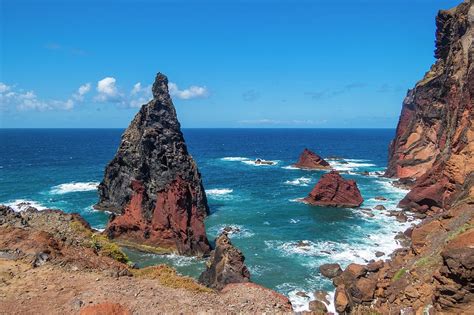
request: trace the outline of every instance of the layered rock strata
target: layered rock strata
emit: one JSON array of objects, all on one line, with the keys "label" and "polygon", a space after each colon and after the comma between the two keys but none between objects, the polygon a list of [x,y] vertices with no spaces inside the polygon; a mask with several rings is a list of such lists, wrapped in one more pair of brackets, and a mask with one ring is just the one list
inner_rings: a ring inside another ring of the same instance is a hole
[{"label": "layered rock strata", "polygon": [[447,208],[464,200],[473,201],[474,195],[474,127],[473,98],[474,94],[473,37],[474,10],[472,1],[466,1],[453,9],[440,11],[436,19],[436,48],[435,52],[436,62],[426,74],[407,95],[404,101],[395,137],[390,146],[388,168],[385,175],[392,177],[417,179],[412,189],[404,199],[400,202],[400,206],[425,211],[431,207]]},{"label": "layered rock strata", "polygon": [[305,148],[303,152],[301,154],[296,164],[292,165],[295,167],[305,169],[318,169],[327,170],[331,169],[331,168],[330,164],[317,154],[306,148]]},{"label": "layered rock strata", "polygon": [[111,238],[120,240],[129,245],[137,244],[150,246],[178,252],[182,254],[203,256],[211,252],[205,231],[204,220],[208,212],[207,200],[198,169],[195,162],[188,152],[172,101],[168,91],[168,78],[159,72],[152,87],[153,99],[147,104],[143,105],[123,135],[118,151],[106,168],[104,178],[99,187],[99,201],[95,208],[110,211],[114,213],[106,229],[107,235]]},{"label": "layered rock strata", "polygon": [[318,206],[339,207],[357,207],[361,205],[363,201],[363,199],[355,181],[353,180],[346,180],[336,171],[331,171],[330,173],[324,174],[304,201],[312,205]]},{"label": "layered rock strata", "polygon": [[234,247],[228,237],[227,233],[223,232],[216,240],[216,247],[212,252],[205,271],[199,276],[199,282],[211,288],[219,290],[223,289],[227,285],[233,283],[243,283],[250,282],[250,273],[245,264],[244,265],[245,258],[241,251]]}]

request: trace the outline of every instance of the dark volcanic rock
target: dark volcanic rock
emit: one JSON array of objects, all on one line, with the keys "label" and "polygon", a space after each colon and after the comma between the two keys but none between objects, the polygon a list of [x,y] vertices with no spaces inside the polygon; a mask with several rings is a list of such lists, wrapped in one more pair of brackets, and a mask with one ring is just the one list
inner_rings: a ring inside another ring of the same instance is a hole
[{"label": "dark volcanic rock", "polygon": [[315,153],[306,148],[305,148],[303,152],[301,154],[297,163],[292,166],[305,169],[331,169],[331,168],[330,164],[318,155]]},{"label": "dark volcanic rock", "polygon": [[437,30],[436,35],[436,48],[435,52],[436,62],[425,75],[408,94],[404,101],[395,137],[390,146],[389,162],[386,175],[390,177],[415,178],[416,182],[409,193],[400,203],[401,207],[416,209],[421,206],[446,208],[461,200],[468,200],[474,198],[474,135],[473,122],[474,68],[472,64],[473,59],[473,1],[466,1],[453,9],[440,11],[436,19]]},{"label": "dark volcanic rock", "polygon": [[321,178],[310,193],[304,200],[306,202],[312,205],[320,206],[341,207],[357,207],[361,205],[363,201],[362,197],[355,181],[353,180],[346,180],[336,171],[332,171],[324,175]]},{"label": "dark volcanic rock", "polygon": [[137,244],[143,244],[175,250],[182,254],[197,255],[209,254],[210,249],[203,222],[208,212],[208,206],[200,174],[194,161],[188,152],[168,89],[168,81],[165,75],[158,73],[152,89],[153,98],[148,104],[143,105],[123,135],[120,146],[114,158],[106,168],[104,178],[99,187],[100,200],[95,208],[111,211],[117,214],[110,221],[106,229],[109,237]]},{"label": "dark volcanic rock", "polygon": [[239,249],[233,246],[225,231],[216,240],[216,247],[212,252],[206,270],[199,276],[199,282],[211,288],[219,290],[223,289],[227,284],[234,283],[250,282],[250,274],[244,263],[245,258]]}]

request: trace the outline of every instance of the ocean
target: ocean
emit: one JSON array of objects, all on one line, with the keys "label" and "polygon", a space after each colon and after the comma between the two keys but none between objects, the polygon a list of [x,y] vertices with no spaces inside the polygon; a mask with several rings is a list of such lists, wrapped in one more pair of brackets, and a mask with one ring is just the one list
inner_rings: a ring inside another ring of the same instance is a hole
[{"label": "ocean", "polygon": [[[321,264],[336,262],[344,267],[351,262],[362,263],[375,258],[375,251],[385,252],[383,259],[399,246],[394,239],[395,234],[405,230],[411,223],[399,223],[385,211],[373,211],[373,217],[358,209],[312,207],[297,200],[306,196],[324,172],[299,170],[291,167],[305,147],[325,157],[336,156],[340,158],[329,162],[345,177],[355,179],[365,200],[361,208],[372,208],[380,204],[393,211],[406,191],[391,186],[391,180],[378,176],[376,172],[383,172],[387,164],[388,144],[395,134],[395,129],[183,129],[189,151],[197,161],[208,197],[211,213],[206,220],[207,235],[211,241],[226,227],[232,227],[231,240],[244,254],[253,281],[289,296],[296,310],[306,309],[309,299],[296,294],[301,291],[310,296],[317,290],[333,291],[331,282],[320,275],[318,268]],[[104,229],[109,215],[91,208],[98,200],[96,187],[102,178],[105,166],[113,157],[118,147],[123,129],[0,129],[1,150],[0,159],[0,203],[12,205],[19,210],[18,203],[27,202],[40,209],[57,208],[69,212],[79,212],[94,228]],[[197,277],[204,268],[204,260],[176,255],[161,256],[136,252],[128,250],[129,257],[141,266],[159,263],[170,263],[182,274]],[[274,161],[275,165],[256,165],[251,162],[257,158]],[[386,201],[375,200],[376,195],[386,197]],[[369,176],[360,173],[368,171]]]}]

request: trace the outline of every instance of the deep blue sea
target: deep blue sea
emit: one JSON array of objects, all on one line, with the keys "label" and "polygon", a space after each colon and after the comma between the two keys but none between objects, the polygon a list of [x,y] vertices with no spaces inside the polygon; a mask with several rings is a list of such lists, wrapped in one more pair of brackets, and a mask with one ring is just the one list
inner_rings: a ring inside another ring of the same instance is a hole
[{"label": "deep blue sea", "polygon": [[[358,209],[312,207],[297,200],[307,195],[324,172],[299,170],[291,167],[305,146],[324,157],[337,156],[344,159],[330,162],[334,168],[344,172],[343,177],[356,179],[365,201],[362,208],[372,208],[379,203],[392,210],[406,192],[392,187],[389,179],[378,177],[374,172],[383,171],[387,162],[388,145],[394,134],[394,129],[183,129],[190,154],[197,160],[208,196],[211,212],[206,222],[208,236],[211,240],[226,226],[233,226],[237,232],[231,234],[232,242],[244,252],[253,281],[288,295],[297,309],[303,309],[309,300],[295,295],[300,290],[312,294],[317,289],[332,290],[331,282],[319,275],[318,266],[323,263],[337,262],[344,266],[351,262],[362,262],[375,258],[375,250],[388,254],[398,247],[393,238],[396,233],[407,228],[409,223],[402,224],[382,211],[374,211],[375,216],[371,217]],[[94,228],[104,228],[109,215],[91,209],[97,200],[96,186],[102,178],[105,166],[113,157],[119,144],[123,129],[0,129],[1,150],[0,159],[0,202],[15,206],[22,201],[27,201],[39,208],[58,208],[68,212],[79,212]],[[174,255],[164,256],[129,252],[131,258],[141,265],[164,262],[174,265],[181,273],[196,277],[205,268],[202,260]],[[275,161],[275,165],[256,166],[252,161],[258,158]],[[388,201],[376,201],[374,196],[385,196]],[[372,176],[362,176],[362,171],[369,171]]]}]

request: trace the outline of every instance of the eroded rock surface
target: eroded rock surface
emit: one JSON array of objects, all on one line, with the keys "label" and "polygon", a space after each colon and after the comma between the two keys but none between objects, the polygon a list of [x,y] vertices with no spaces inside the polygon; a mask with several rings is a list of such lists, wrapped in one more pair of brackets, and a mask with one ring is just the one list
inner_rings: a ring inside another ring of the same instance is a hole
[{"label": "eroded rock surface", "polygon": [[303,152],[301,154],[297,163],[292,166],[304,169],[321,169],[326,170],[331,169],[331,168],[330,164],[321,157],[312,151],[306,148],[305,148]]},{"label": "eroded rock surface", "polygon": [[208,213],[207,201],[200,174],[195,162],[188,152],[172,101],[168,91],[168,78],[159,72],[152,88],[153,98],[148,104],[143,105],[123,135],[120,146],[115,156],[106,168],[104,178],[99,187],[100,200],[96,208],[110,211],[116,214],[110,221],[106,229],[108,236],[131,244],[135,243],[166,249],[184,254],[201,256],[210,253],[210,248],[206,235],[203,221]]},{"label": "eroded rock surface", "polygon": [[207,265],[207,269],[200,275],[199,282],[211,288],[219,290],[223,289],[227,284],[236,283],[245,283],[250,281],[250,273],[244,263],[245,258],[241,251],[234,247],[231,242],[226,233],[224,231],[216,240],[216,248],[211,253],[211,255]]},{"label": "eroded rock surface", "polygon": [[353,180],[346,180],[336,171],[332,171],[324,175],[321,178],[310,193],[304,200],[306,202],[312,205],[318,206],[341,207],[357,207],[361,205],[363,201],[363,199],[355,181]]},{"label": "eroded rock surface", "polygon": [[467,1],[450,10],[440,11],[436,19],[437,30],[436,35],[436,48],[435,52],[436,62],[405,98],[395,137],[390,146],[389,161],[386,175],[392,177],[417,179],[409,194],[400,202],[400,206],[416,209],[422,206],[446,208],[462,200],[473,200],[474,194],[474,124],[473,102],[474,88],[473,47],[472,43],[473,33],[474,10],[472,1]]}]

